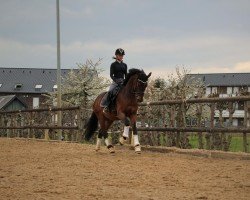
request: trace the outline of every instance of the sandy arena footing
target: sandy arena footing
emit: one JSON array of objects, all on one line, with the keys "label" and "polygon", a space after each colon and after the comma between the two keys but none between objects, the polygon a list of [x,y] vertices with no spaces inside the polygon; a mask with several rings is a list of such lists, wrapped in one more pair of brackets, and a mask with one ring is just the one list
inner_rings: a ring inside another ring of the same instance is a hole
[{"label": "sandy arena footing", "polygon": [[93,145],[59,142],[55,143],[49,142],[41,142],[29,140],[21,140],[0,138],[0,199],[79,199],[142,199],[140,200],[167,199],[248,199],[250,194],[250,161],[238,159],[225,159],[206,157],[200,157],[178,154],[174,152],[166,153],[143,151],[141,155],[136,154],[127,148],[116,148],[116,155],[110,155],[107,149],[103,146],[100,152],[95,152]]}]

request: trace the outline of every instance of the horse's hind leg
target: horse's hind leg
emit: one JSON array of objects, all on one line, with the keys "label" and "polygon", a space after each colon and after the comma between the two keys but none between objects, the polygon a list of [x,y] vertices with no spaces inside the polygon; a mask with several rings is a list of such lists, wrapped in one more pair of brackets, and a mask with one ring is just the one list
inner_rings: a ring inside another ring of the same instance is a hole
[{"label": "horse's hind leg", "polygon": [[114,146],[113,147],[112,143],[108,137],[108,133],[106,129],[106,131],[102,130],[102,133],[104,137],[105,141],[105,143],[110,153],[115,153]]},{"label": "horse's hind leg", "polygon": [[114,148],[114,147],[111,142],[109,138],[108,137],[108,129],[112,123],[112,121],[108,120],[102,120],[102,122],[100,124],[101,128],[100,128],[97,140],[97,144],[96,148],[101,146],[99,144],[101,143],[102,137],[105,139],[105,143],[107,147],[110,152],[111,153],[115,153]]},{"label": "horse's hind leg", "polygon": [[102,137],[103,137],[101,129],[100,129],[98,134],[96,146],[95,150],[98,151],[100,150],[101,145],[102,141]]}]

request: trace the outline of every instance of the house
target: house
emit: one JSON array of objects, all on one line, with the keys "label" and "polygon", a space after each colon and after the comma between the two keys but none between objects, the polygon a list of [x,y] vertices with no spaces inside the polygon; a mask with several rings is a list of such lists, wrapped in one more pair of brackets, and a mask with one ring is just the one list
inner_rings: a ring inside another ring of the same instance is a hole
[{"label": "house", "polygon": [[[46,99],[47,98],[43,95],[55,91],[57,88],[56,82],[57,78],[57,69],[35,68],[0,68],[0,96],[15,95],[18,99],[26,104],[29,109],[36,108],[41,108]],[[70,71],[70,69],[62,69],[61,72],[62,77],[65,77]]]},{"label": "house", "polygon": [[0,96],[0,110],[6,111],[17,110],[23,110],[27,108],[27,105],[20,99],[15,95],[10,95],[6,96]]},{"label": "house", "polygon": [[[209,74],[189,74],[192,78],[201,80],[205,84],[206,90],[205,95],[208,96],[212,94],[216,94],[220,97],[227,97],[236,96],[242,93],[249,95],[250,95],[250,73],[217,73],[211,74],[213,73]],[[240,101],[236,103],[235,111],[233,115],[233,126],[243,126],[244,120],[244,102]],[[229,112],[225,109],[222,114],[222,116],[225,120],[225,123],[227,123],[229,119]],[[215,122],[216,124],[219,118],[219,112],[217,109],[215,112]]]}]

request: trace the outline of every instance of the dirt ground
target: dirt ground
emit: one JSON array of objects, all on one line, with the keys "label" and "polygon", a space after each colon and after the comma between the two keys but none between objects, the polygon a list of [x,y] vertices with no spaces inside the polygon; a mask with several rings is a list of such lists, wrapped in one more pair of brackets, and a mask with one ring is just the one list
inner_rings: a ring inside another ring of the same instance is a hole
[{"label": "dirt ground", "polygon": [[231,160],[197,157],[185,155],[179,155],[172,153],[160,153],[143,151],[141,155],[137,155],[133,151],[126,148],[117,147],[115,155],[110,155],[104,146],[100,152],[96,153],[92,145],[59,142],[43,142],[0,138],[0,199],[69,199],[116,199],[140,199],[144,200],[165,199],[250,199],[250,161],[244,160]]}]

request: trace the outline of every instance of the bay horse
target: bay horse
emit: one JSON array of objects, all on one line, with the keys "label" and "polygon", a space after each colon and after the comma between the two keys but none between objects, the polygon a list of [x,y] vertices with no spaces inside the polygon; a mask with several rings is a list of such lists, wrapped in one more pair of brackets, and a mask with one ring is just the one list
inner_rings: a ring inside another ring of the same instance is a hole
[{"label": "bay horse", "polygon": [[104,108],[100,106],[101,101],[104,96],[106,92],[100,94],[95,100],[93,104],[93,111],[90,118],[87,123],[85,127],[85,140],[89,141],[98,127],[98,121],[100,125],[96,146],[96,151],[100,150],[101,142],[102,138],[104,137],[106,145],[110,152],[111,153],[115,153],[114,148],[111,142],[108,137],[108,133],[107,132],[112,123],[116,120],[122,120],[125,125],[123,135],[120,139],[120,144],[123,145],[126,141],[129,135],[129,129],[131,125],[134,137],[134,146],[136,154],[141,152],[136,125],[137,113],[138,107],[138,103],[143,101],[144,93],[148,83],[148,79],[151,75],[151,71],[147,76],[143,70],[136,69],[132,68],[134,69],[130,69],[124,81],[123,85],[118,94],[115,101],[116,113],[103,111]]}]

